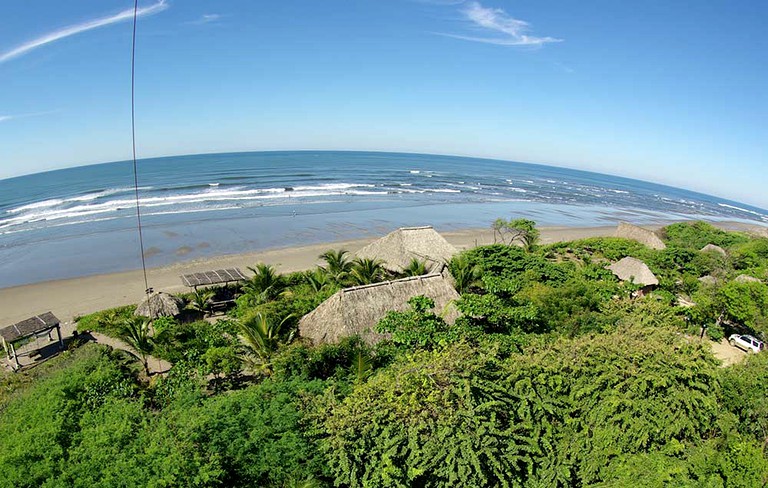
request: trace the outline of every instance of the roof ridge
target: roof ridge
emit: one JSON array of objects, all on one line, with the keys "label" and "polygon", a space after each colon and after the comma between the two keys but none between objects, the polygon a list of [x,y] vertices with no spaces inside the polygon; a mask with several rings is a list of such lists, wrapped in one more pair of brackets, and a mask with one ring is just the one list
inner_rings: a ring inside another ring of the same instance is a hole
[{"label": "roof ridge", "polygon": [[442,274],[438,273],[429,273],[429,274],[407,277],[395,280],[389,280],[381,282],[351,287],[340,290],[340,292],[345,293],[353,292],[365,289],[373,288],[398,283],[436,278],[443,278]]}]

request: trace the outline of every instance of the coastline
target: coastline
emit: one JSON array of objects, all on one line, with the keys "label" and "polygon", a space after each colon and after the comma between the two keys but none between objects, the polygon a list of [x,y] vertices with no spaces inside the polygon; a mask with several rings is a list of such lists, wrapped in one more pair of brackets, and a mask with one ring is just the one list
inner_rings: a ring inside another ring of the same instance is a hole
[{"label": "coastline", "polygon": [[[144,281],[142,271],[137,270],[94,275],[16,286],[0,289],[0,327],[9,325],[50,310],[65,324],[71,324],[74,317],[114,307],[137,303],[144,297]],[[261,251],[206,257],[148,269],[147,276],[150,285],[154,290],[177,293],[191,290],[182,284],[180,276],[184,274],[233,267],[241,268],[247,274],[246,268],[261,262],[274,265],[282,274],[310,269],[321,262],[317,256],[329,249],[345,249],[352,253],[385,234],[374,237],[332,241],[301,246],[279,247]],[[613,236],[616,231],[616,225],[587,227],[565,226],[540,227],[540,244],[547,244],[593,237]],[[493,232],[488,227],[440,232],[450,243],[460,250],[493,243]],[[768,227],[738,222],[711,222],[724,230],[747,231],[757,231],[768,236]],[[642,227],[655,230],[672,221]]]},{"label": "coastline", "polygon": [[[141,269],[43,282],[0,289],[0,326],[6,326],[50,310],[64,323],[71,323],[74,317],[105,309],[139,302],[144,294],[144,281]],[[148,269],[147,275],[150,286],[155,290],[173,293],[189,291],[181,282],[179,275],[221,268],[239,267],[247,274],[246,267],[262,262],[274,265],[282,274],[308,269],[320,263],[318,256],[328,249],[346,249],[352,253],[381,236],[373,238],[333,241],[302,246],[282,247],[261,251],[209,257]],[[545,244],[591,237],[610,236],[615,232],[615,226],[587,227],[560,227],[541,227],[541,243]],[[489,228],[440,232],[448,241],[460,250],[493,243],[493,233]]]}]

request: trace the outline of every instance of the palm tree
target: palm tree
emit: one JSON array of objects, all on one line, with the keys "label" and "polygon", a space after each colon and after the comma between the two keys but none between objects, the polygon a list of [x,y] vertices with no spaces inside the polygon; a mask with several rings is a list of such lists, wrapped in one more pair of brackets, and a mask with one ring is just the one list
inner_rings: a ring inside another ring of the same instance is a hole
[{"label": "palm tree", "polygon": [[461,294],[472,288],[480,285],[481,270],[478,265],[472,265],[464,255],[458,255],[451,260],[449,267],[451,274],[454,279],[456,290]]},{"label": "palm tree", "polygon": [[312,287],[314,291],[318,293],[326,288],[330,285],[328,274],[321,268],[317,268],[312,271],[307,271],[304,275],[304,280]]},{"label": "palm tree", "polygon": [[321,267],[329,276],[331,280],[339,284],[344,282],[353,268],[353,264],[347,256],[348,251],[342,249],[337,251],[329,250],[319,256],[320,259],[322,259],[326,262],[326,266]]},{"label": "palm tree", "polygon": [[275,270],[275,268],[271,265],[260,263],[253,267],[248,267],[255,275],[243,284],[243,289],[244,293],[251,295],[263,302],[275,299],[286,289],[287,285],[283,276]]},{"label": "palm tree", "polygon": [[377,259],[359,258],[353,261],[352,266],[352,271],[349,273],[350,281],[356,285],[363,285],[382,281],[386,276],[386,272],[383,266],[383,262]]},{"label": "palm tree", "polygon": [[353,358],[351,368],[356,384],[360,384],[366,381],[373,371],[373,365],[370,357],[363,349],[359,349]]},{"label": "palm tree", "polygon": [[211,306],[211,302],[216,293],[212,290],[196,290],[187,308],[203,313],[209,313]]},{"label": "palm tree", "polygon": [[146,374],[148,378],[150,374],[148,364],[148,357],[154,347],[149,333],[151,324],[149,320],[143,317],[132,317],[124,320],[121,330],[121,339],[132,347],[138,353]]},{"label": "palm tree", "polygon": [[[270,320],[260,312],[238,322],[239,338],[247,353],[242,358],[244,363],[248,364],[253,370],[259,370],[267,375],[271,373],[270,358],[280,345],[280,334],[283,327],[292,316],[287,316],[279,323]],[[294,338],[292,333],[284,343],[288,344]]]},{"label": "palm tree", "polygon": [[403,268],[403,276],[419,276],[427,274],[426,262],[413,258],[407,267]]}]

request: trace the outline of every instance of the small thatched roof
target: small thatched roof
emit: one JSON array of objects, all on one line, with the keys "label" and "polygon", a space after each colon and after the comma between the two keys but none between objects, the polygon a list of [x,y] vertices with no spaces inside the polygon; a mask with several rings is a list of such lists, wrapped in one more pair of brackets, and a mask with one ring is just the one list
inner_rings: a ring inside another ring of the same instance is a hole
[{"label": "small thatched roof", "polygon": [[153,292],[150,296],[146,298],[138,305],[134,315],[152,318],[167,316],[171,317],[179,315],[184,304],[182,299],[164,292]]},{"label": "small thatched roof", "polygon": [[760,283],[763,282],[759,279],[745,274],[743,274],[734,279],[734,281],[741,283],[756,282]]},{"label": "small thatched roof", "polygon": [[438,273],[349,288],[341,290],[329,298],[300,320],[299,329],[301,336],[312,339],[316,344],[337,342],[344,337],[358,335],[369,344],[374,344],[387,336],[375,332],[375,327],[388,311],[403,311],[408,309],[408,300],[415,296],[423,295],[435,300],[435,313],[441,315],[445,311],[444,319],[451,325],[459,315],[458,309],[450,303],[460,296],[445,277]]},{"label": "small thatched roof", "polygon": [[618,226],[616,233],[616,237],[623,238],[636,241],[650,248],[658,250],[666,249],[666,245],[658,236],[655,232],[622,221]]},{"label": "small thatched roof", "polygon": [[721,247],[713,244],[708,244],[699,251],[704,252],[711,252],[719,254],[723,256],[727,255],[726,251]]},{"label": "small thatched roof", "polygon": [[616,276],[621,280],[644,286],[656,285],[660,284],[658,280],[645,263],[633,257],[626,257],[607,267]]},{"label": "small thatched roof", "polygon": [[716,277],[709,275],[708,275],[698,278],[698,281],[705,285],[715,285],[719,282],[718,281]]},{"label": "small thatched roof", "polygon": [[746,232],[750,235],[754,237],[763,238],[768,238],[768,227],[763,226],[759,225],[753,225],[748,228]]},{"label": "small thatched roof", "polygon": [[409,265],[414,258],[425,262],[428,271],[437,271],[442,268],[443,263],[449,261],[457,252],[456,248],[449,243],[437,232],[430,226],[401,228],[375,241],[359,250],[355,255],[360,258],[378,259],[383,261],[386,268],[395,272],[400,272]]}]

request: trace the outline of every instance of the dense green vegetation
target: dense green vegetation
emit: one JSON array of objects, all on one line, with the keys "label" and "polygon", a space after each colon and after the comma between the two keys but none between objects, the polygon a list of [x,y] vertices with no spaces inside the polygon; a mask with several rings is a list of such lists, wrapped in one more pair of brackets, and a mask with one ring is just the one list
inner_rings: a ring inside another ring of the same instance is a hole
[{"label": "dense green vegetation", "polygon": [[[174,363],[168,375],[149,377],[137,358],[93,344],[82,345],[28,372],[0,377],[0,487],[77,486],[271,486],[276,487],[623,486],[760,487],[768,482],[768,353],[750,355],[741,363],[722,368],[700,331],[715,339],[742,330],[768,339],[768,240],[720,230],[703,223],[669,225],[661,234],[669,247],[658,252],[628,240],[604,238],[542,246],[530,220],[496,221],[503,243],[467,250],[448,264],[462,298],[456,304],[464,316],[449,325],[427,297],[413,297],[407,311],[389,313],[376,327],[391,337],[371,348],[355,336],[331,345],[313,346],[297,335],[297,320],[341,287],[396,277],[374,260],[352,260],[340,250],[324,253],[324,267],[283,276],[267,265],[255,265],[232,310],[215,322],[204,317],[214,296],[186,295],[189,311],[178,319],[161,318],[146,326],[128,307],[82,317],[78,327],[120,337],[139,350]],[[604,267],[627,255],[643,260],[660,279],[659,288],[644,297],[630,298],[638,286],[620,282]],[[727,254],[699,251],[706,244],[720,245]],[[418,274],[424,264],[415,262],[403,274]],[[763,281],[735,281],[742,273]]]}]

